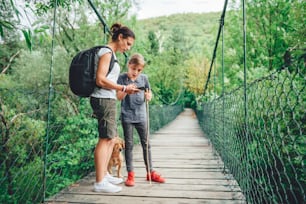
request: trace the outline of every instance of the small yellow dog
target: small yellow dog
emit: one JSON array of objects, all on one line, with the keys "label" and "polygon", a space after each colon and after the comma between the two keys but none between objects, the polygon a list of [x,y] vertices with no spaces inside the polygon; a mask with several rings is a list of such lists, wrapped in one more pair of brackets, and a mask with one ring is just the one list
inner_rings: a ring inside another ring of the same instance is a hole
[{"label": "small yellow dog", "polygon": [[115,144],[113,150],[108,166],[108,171],[111,175],[112,173],[112,168],[115,167],[117,171],[117,176],[118,178],[122,178],[123,177],[121,173],[121,169],[123,160],[123,156],[121,151],[125,148],[125,144],[123,140],[119,137],[117,136],[115,139]]}]

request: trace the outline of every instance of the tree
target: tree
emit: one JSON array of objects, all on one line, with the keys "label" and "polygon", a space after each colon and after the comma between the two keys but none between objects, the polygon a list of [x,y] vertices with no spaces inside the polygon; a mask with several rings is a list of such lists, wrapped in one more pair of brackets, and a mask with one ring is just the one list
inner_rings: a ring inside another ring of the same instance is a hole
[{"label": "tree", "polygon": [[186,71],[186,76],[185,85],[188,91],[189,91],[195,95],[196,97],[200,96],[204,94],[204,86],[206,83],[210,66],[210,64],[209,60],[198,55],[195,55],[194,57],[190,59],[185,62],[187,68]]},{"label": "tree", "polygon": [[[302,22],[304,21],[301,12],[301,8],[305,8],[306,3],[303,1],[292,0],[288,1],[276,0],[253,0],[248,2],[247,7],[247,68],[250,70],[260,68],[262,73],[262,68],[266,69],[266,72],[280,68],[284,64],[283,57],[287,50],[302,45],[303,39],[305,39],[305,35],[300,35],[305,29]],[[227,29],[226,42],[230,42],[230,47],[235,49],[237,56],[243,56],[243,50],[237,46],[237,42],[242,48],[242,20],[240,12],[230,12],[229,17],[225,22],[232,22],[225,25],[230,28]],[[236,58],[236,62],[242,65],[243,59]]]},{"label": "tree", "polygon": [[158,54],[160,50],[159,42],[156,35],[153,31],[149,31],[148,38],[148,39],[150,43],[150,47],[149,54],[154,55]]},{"label": "tree", "polygon": [[7,0],[3,0],[1,4],[0,5],[0,42],[3,46],[0,47],[0,74],[4,74],[10,71],[9,68],[10,68],[12,64],[14,64],[16,57],[18,57],[20,51],[20,47],[19,43],[20,33],[16,32],[15,32],[14,28],[15,29],[18,23],[18,19],[16,17],[15,12],[17,12],[13,6],[11,1]]}]

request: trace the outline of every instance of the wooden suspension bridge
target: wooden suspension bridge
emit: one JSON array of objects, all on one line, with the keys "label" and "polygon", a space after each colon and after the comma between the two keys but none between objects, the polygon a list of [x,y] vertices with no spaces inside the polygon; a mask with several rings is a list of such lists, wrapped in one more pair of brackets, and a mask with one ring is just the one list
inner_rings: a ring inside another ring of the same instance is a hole
[{"label": "wooden suspension bridge", "polygon": [[[127,187],[123,184],[119,184],[124,188],[121,192],[112,194],[106,193],[99,193],[93,192],[93,184],[95,180],[95,176],[94,172],[76,183],[63,190],[56,195],[48,199],[46,203],[50,204],[69,203],[108,203],[115,204],[119,203],[144,204],[179,204],[207,203],[216,204],[238,204],[246,203],[243,195],[236,181],[228,174],[224,174],[224,166],[222,161],[215,151],[198,124],[198,121],[192,109],[185,109],[176,119],[158,131],[151,135],[152,157],[154,169],[160,173],[166,178],[166,183],[162,184],[146,181],[146,174],[140,145],[135,145],[134,150],[135,182],[135,187]],[[126,178],[127,174],[124,166],[122,173]]]}]

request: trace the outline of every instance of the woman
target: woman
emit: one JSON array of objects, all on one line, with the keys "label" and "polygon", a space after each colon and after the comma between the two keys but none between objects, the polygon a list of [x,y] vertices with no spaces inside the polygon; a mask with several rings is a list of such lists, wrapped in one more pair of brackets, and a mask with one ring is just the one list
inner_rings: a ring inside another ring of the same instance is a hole
[{"label": "woman", "polygon": [[91,106],[98,121],[98,125],[99,139],[95,149],[94,156],[96,175],[96,181],[94,184],[94,191],[99,192],[104,192],[113,193],[121,191],[123,188],[115,185],[124,182],[121,178],[112,177],[107,171],[107,166],[110,159],[115,142],[114,138],[117,136],[116,111],[116,91],[121,91],[128,94],[132,94],[139,91],[135,85],[124,86],[116,83],[120,72],[120,67],[118,63],[115,63],[110,73],[108,74],[112,53],[117,60],[115,53],[120,52],[122,53],[129,50],[133,44],[135,39],[135,35],[129,28],[118,23],[115,23],[111,28],[112,36],[111,41],[106,45],[110,48],[101,48],[98,53],[99,57],[99,60],[96,72],[96,84],[97,86],[91,95],[90,100]]},{"label": "woman", "polygon": [[133,156],[133,128],[135,127],[138,133],[142,147],[143,153],[143,157],[146,168],[147,174],[147,180],[151,180],[156,182],[163,183],[165,182],[165,179],[155,171],[153,170],[150,145],[147,139],[147,120],[146,111],[145,100],[150,101],[152,97],[150,86],[147,76],[143,74],[141,74],[145,66],[145,62],[143,56],[139,54],[133,54],[128,63],[128,72],[120,75],[118,79],[118,84],[126,85],[128,86],[134,84],[143,90],[133,95],[128,95],[122,91],[117,91],[117,99],[122,100],[121,105],[121,117],[122,125],[124,133],[125,145],[125,153],[126,167],[128,172],[128,176],[125,182],[125,186],[134,186],[134,179],[133,162],[132,164]]}]

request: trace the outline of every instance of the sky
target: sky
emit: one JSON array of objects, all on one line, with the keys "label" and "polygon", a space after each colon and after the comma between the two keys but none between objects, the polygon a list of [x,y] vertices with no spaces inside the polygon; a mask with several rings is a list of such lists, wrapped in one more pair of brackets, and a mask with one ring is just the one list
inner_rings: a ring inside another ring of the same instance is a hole
[{"label": "sky", "polygon": [[191,12],[196,13],[201,13],[221,11],[223,10],[225,0],[139,0],[140,4],[139,7],[140,7],[138,11],[136,11],[137,19],[143,19],[161,16],[167,16],[172,14],[181,13],[187,13]]}]

